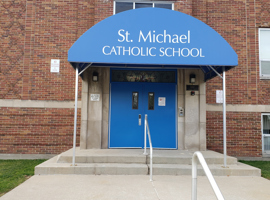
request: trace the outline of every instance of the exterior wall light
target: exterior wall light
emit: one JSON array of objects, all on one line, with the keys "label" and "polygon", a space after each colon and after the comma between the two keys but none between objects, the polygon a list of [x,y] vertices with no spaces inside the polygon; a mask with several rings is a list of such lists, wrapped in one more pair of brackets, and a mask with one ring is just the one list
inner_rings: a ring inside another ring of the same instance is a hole
[{"label": "exterior wall light", "polygon": [[97,72],[93,72],[92,79],[93,82],[98,82],[98,73]]},{"label": "exterior wall light", "polygon": [[190,83],[194,84],[196,80],[196,78],[195,74],[190,74]]}]

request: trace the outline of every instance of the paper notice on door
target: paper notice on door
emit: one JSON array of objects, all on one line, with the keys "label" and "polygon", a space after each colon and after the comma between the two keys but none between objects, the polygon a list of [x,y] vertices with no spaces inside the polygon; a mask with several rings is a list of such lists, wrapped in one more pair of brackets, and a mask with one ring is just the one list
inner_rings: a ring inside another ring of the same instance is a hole
[{"label": "paper notice on door", "polygon": [[166,106],[166,98],[164,97],[159,97],[158,100],[158,106]]}]

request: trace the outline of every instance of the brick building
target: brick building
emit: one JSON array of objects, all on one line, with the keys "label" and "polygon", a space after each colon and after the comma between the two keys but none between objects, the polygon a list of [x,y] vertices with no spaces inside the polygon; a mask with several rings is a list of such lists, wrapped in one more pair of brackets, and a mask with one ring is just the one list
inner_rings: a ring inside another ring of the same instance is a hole
[{"label": "brick building", "polygon": [[[45,1],[1,0],[0,5],[0,111],[0,154],[58,154],[72,147],[74,115],[74,108],[75,72],[68,60],[68,51],[81,35],[96,24],[107,18],[124,10],[143,7],[159,7],[179,11],[200,20],[214,29],[229,43],[238,56],[238,65],[230,70],[226,74],[227,112],[227,150],[229,155],[241,157],[258,157],[267,156],[267,152],[270,148],[270,141],[268,136],[270,128],[269,70],[270,56],[270,2],[266,0],[252,1],[248,0],[232,1],[219,0],[213,1],[205,0],[165,1],[124,1],[98,0],[78,1],[70,0],[63,1],[57,0]],[[173,149],[208,149],[223,152],[222,105],[216,102],[216,90],[222,90],[222,80],[217,76],[204,82],[202,70],[198,69],[182,68],[172,68],[165,73],[175,73],[175,84],[177,89],[175,107],[176,112],[174,116],[176,129]],[[108,136],[111,129],[118,129],[112,126],[112,97],[111,88],[113,72],[117,78],[127,72],[141,71],[143,74],[143,69],[131,68],[127,70],[114,65],[101,67],[92,66],[84,72],[83,79],[79,79],[79,102],[77,130],[77,143],[82,149],[89,148],[114,148],[112,137]],[[190,75],[195,75],[196,79],[195,83],[199,88],[193,97],[186,88],[189,83]],[[51,71],[51,60],[60,60],[59,72]],[[91,94],[99,94],[100,101],[96,102],[91,98]],[[91,80],[94,73],[98,74],[98,82]],[[148,100],[158,92],[151,94],[153,89],[148,91]],[[132,105],[139,89],[134,89]],[[179,107],[183,108],[184,114],[180,116]],[[164,73],[161,69],[151,71]],[[122,144],[118,147],[128,147]]]}]

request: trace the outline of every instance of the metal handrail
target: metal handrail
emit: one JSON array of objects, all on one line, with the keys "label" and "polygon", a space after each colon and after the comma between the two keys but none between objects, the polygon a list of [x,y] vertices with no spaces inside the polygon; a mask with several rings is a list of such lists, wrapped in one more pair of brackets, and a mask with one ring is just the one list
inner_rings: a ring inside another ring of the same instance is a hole
[{"label": "metal handrail", "polygon": [[209,168],[201,152],[198,151],[194,153],[192,159],[192,200],[197,200],[197,167],[198,161],[199,161],[212,187],[218,200],[224,200],[224,198]]},{"label": "metal handrail", "polygon": [[150,181],[153,181],[152,176],[153,167],[152,165],[153,151],[150,132],[148,121],[148,117],[146,113],[145,115],[144,131],[144,153],[142,154],[147,155],[148,155],[146,151],[147,147],[146,146],[146,133],[148,136],[150,147]]}]

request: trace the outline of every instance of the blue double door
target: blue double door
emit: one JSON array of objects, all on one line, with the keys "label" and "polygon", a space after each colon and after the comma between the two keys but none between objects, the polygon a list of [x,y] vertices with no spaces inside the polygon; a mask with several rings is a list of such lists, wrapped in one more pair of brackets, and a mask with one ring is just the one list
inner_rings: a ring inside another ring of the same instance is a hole
[{"label": "blue double door", "polygon": [[177,149],[176,118],[176,83],[161,83],[127,82],[129,83],[121,82],[116,82],[111,84],[110,116],[109,135],[109,148],[143,148],[144,144],[144,126],[145,114],[148,114],[148,121],[151,134],[152,144],[154,148]]}]

